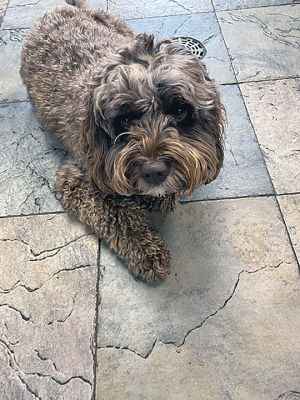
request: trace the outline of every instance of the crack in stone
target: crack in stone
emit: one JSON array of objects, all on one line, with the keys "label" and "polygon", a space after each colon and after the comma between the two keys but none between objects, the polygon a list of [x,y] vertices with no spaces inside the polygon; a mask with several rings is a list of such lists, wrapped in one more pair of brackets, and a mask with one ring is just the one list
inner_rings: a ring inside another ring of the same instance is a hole
[{"label": "crack in stone", "polygon": [[182,8],[190,13],[194,12],[193,11],[186,7],[182,4],[180,3],[176,0],[168,0]]},{"label": "crack in stone", "polygon": [[[55,255],[64,248],[77,241],[84,237],[93,235],[90,233],[88,234],[84,234],[64,244],[50,249],[46,249],[39,252],[35,252],[28,243],[21,239],[14,238],[14,239],[7,238],[3,239],[0,239],[0,241],[6,242],[7,241],[17,241],[28,247],[33,258],[32,258],[28,261],[40,261],[45,259],[49,257],[53,257]],[[57,253],[53,254],[45,255],[44,257],[40,258],[36,258],[45,253],[49,253],[56,252]]]},{"label": "crack in stone", "polygon": [[0,288],[1,289],[3,290],[0,294],[5,295],[5,294],[9,294],[11,293],[19,287],[22,287],[29,292],[34,292],[40,289],[48,282],[56,276],[63,272],[69,272],[80,269],[87,268],[92,266],[92,264],[81,264],[83,265],[76,266],[72,268],[65,268],[58,271],[53,274],[45,281],[39,286],[34,287],[30,287],[23,284],[17,284],[21,281],[19,279],[12,287],[8,289],[4,289]]},{"label": "crack in stone", "polygon": [[60,373],[57,368],[55,363],[52,359],[42,356],[38,350],[36,349],[33,350],[36,352],[38,358],[43,361],[47,361],[51,362],[52,365],[54,369],[57,373]]},{"label": "crack in stone", "polygon": [[173,34],[174,37],[176,34],[177,34],[178,30],[182,28],[191,18],[192,17],[187,17],[175,30]]},{"label": "crack in stone", "polygon": [[64,318],[51,321],[46,324],[48,325],[52,325],[54,323],[64,323],[72,314],[74,310],[75,302],[77,295],[78,294],[76,294],[73,299],[71,310],[69,312]]},{"label": "crack in stone", "polygon": [[24,321],[34,323],[34,322],[29,319],[31,318],[26,315],[21,311],[15,307],[7,303],[2,303],[4,304],[0,304],[0,307],[6,307],[13,310],[19,314]]},{"label": "crack in stone", "polygon": [[6,8],[14,9],[12,8],[17,8],[30,6],[34,6],[41,2],[41,0],[37,0],[36,2],[23,4],[18,4],[13,6],[9,6]]},{"label": "crack in stone", "polygon": [[[10,347],[4,340],[0,338],[0,342],[5,348],[9,357],[9,364],[12,369],[16,372],[19,379],[21,374],[28,376],[37,376],[40,378],[47,378],[54,381],[61,386],[66,385],[71,381],[75,379],[81,380],[83,383],[88,384],[92,389],[92,383],[86,378],[81,375],[75,375],[63,380],[53,376],[38,372],[27,372],[23,371],[19,363],[17,362],[16,357],[14,350],[10,348]],[[36,398],[43,400],[34,392],[32,390],[28,385],[23,378],[22,378],[26,387],[30,392],[35,395]]]},{"label": "crack in stone", "polygon": [[[292,29],[299,30],[295,28],[281,29],[281,34],[279,33],[277,34],[271,30],[266,23],[261,20],[261,19],[254,15],[247,15],[243,18],[240,16],[234,15],[233,13],[229,13],[229,14],[233,21],[240,22],[238,21],[253,23],[259,26],[265,36],[271,39],[284,45],[286,45],[292,47],[296,49],[299,49],[299,44],[297,41],[295,44],[287,40],[284,38],[289,37],[298,39],[298,37],[293,36],[289,35],[285,36],[284,33],[288,33]],[[274,30],[280,31],[279,30],[274,28]]]},{"label": "crack in stone", "polygon": [[[142,353],[132,349],[127,346],[108,345],[102,347],[98,347],[99,350],[104,349],[110,349],[108,348],[119,350],[127,350],[144,359],[147,359],[152,353],[155,348],[157,343],[159,342],[165,345],[170,344],[178,348],[183,346],[188,336],[194,331],[200,328],[210,319],[216,315],[227,306],[227,305],[233,297],[237,289],[243,274],[254,274],[265,269],[277,269],[285,262],[283,262],[283,261],[274,266],[267,266],[251,271],[246,270],[244,269],[238,273],[237,279],[230,294],[223,303],[217,310],[210,314],[202,320],[200,324],[187,331],[180,343],[177,343],[173,341],[163,341],[157,338],[153,343],[150,349],[146,353]],[[284,264],[291,264],[286,262]]]},{"label": "crack in stone", "polygon": [[285,398],[288,400],[288,398],[286,396],[292,395],[293,397],[294,395],[297,396],[298,399],[298,396],[300,400],[300,391],[292,390],[288,390],[290,391],[287,391],[279,395],[280,396],[275,399],[276,400],[286,399]]}]

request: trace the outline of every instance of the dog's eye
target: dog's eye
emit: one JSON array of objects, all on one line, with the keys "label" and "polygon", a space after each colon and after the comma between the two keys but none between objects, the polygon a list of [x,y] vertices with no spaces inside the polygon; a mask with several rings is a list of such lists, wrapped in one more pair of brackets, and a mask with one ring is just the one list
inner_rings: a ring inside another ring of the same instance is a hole
[{"label": "dog's eye", "polygon": [[179,105],[174,108],[173,107],[172,113],[171,113],[174,118],[178,121],[182,121],[186,118],[188,110],[187,109],[185,105]]},{"label": "dog's eye", "polygon": [[166,109],[166,113],[172,116],[177,123],[184,123],[191,117],[192,113],[192,109],[191,105],[188,104],[181,101],[175,101],[168,105]]}]

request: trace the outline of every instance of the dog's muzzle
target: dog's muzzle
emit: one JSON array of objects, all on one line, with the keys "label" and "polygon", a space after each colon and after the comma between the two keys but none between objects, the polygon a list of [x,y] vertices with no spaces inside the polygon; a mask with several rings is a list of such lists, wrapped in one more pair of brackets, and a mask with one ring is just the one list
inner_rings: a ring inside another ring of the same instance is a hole
[{"label": "dog's muzzle", "polygon": [[163,183],[166,179],[169,174],[170,170],[170,167],[165,163],[161,161],[152,161],[150,162],[146,162],[142,165],[141,170],[141,175],[145,182],[152,185],[159,185]]}]

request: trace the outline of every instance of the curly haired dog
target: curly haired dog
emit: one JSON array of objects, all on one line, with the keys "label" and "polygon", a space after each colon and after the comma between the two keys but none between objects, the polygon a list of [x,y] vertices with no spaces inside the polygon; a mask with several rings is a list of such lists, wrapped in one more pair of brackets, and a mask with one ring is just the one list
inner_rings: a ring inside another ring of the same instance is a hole
[{"label": "curly haired dog", "polygon": [[107,12],[82,9],[83,0],[77,0],[78,7],[69,5],[58,6],[44,15],[30,31],[23,45],[20,73],[38,117],[44,126],[58,137],[70,152],[71,159],[58,172],[55,191],[60,192],[62,206],[92,228],[99,237],[103,238],[116,253],[125,260],[133,274],[149,282],[167,276],[170,272],[170,255],[164,243],[147,218],[147,211],[174,210],[178,196],[183,193],[191,194],[195,188],[216,178],[223,162],[223,148],[224,112],[215,83],[209,78],[204,64],[180,45],[167,40],[155,43],[153,35],[144,34],[136,35],[124,20]]}]

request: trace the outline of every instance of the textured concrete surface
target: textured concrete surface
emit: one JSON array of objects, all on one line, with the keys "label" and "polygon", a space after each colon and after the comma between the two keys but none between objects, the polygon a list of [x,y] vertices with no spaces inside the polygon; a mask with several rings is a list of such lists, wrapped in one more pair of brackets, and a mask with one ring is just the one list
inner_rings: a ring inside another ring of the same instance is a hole
[{"label": "textured concrete surface", "polygon": [[0,74],[1,78],[0,85],[0,101],[5,102],[9,102],[19,100],[26,100],[27,96],[25,89],[23,86],[19,73],[20,63],[20,55],[22,39],[25,37],[27,30],[17,29],[9,30],[0,31],[0,57],[1,61],[0,66]]},{"label": "textured concrete surface", "polygon": [[7,8],[5,17],[3,21],[2,28],[6,29],[29,28],[40,15],[52,7],[64,3],[60,0],[42,0],[38,1],[22,0],[10,0],[8,8]]},{"label": "textured concrete surface", "polygon": [[241,88],[249,113],[257,134],[276,192],[281,193],[300,192],[300,135],[299,131],[300,121],[299,107],[300,97],[300,79],[289,79],[280,81],[243,84]]},{"label": "textured concrete surface", "polygon": [[93,389],[93,351],[96,294],[98,241],[80,224],[71,220],[65,215],[48,215],[32,217],[7,219],[0,219],[0,384],[1,400],[19,399],[90,399]]},{"label": "textured concrete surface", "polygon": [[300,2],[299,0],[212,0],[213,3],[216,10],[222,10],[241,9],[248,8],[261,7],[277,5],[296,4]]},{"label": "textured concrete surface", "polygon": [[284,6],[255,8],[247,10],[221,12],[217,13],[220,24],[238,81],[258,81],[263,79],[278,78],[283,78],[293,76],[299,76],[300,72],[299,59],[299,44],[300,36],[299,29],[300,7],[296,5],[288,5]]},{"label": "textured concrete surface", "polygon": [[[100,286],[101,300],[99,311],[99,324],[101,328],[98,333],[98,345],[102,347],[111,346],[129,348],[144,356],[148,354],[156,340],[180,344],[189,330],[202,323],[205,318],[220,308],[231,294],[241,271],[246,270],[251,272],[261,268],[275,267],[284,262],[291,263],[294,259],[274,199],[266,198],[205,202],[181,205],[176,213],[163,216],[156,214],[154,221],[171,248],[173,271],[167,281],[157,287],[149,287],[140,282],[132,282],[132,276],[104,247],[101,253],[100,262],[103,269]],[[111,312],[111,303],[114,303],[114,313]],[[139,324],[142,318],[144,324]]]},{"label": "textured concrete surface", "polygon": [[300,400],[300,328],[299,309],[300,199],[299,84],[299,29],[300,5],[298,0],[212,0],[158,0],[150,2],[92,0],[94,6],[115,11],[129,19],[129,23],[138,31],[155,32],[159,37],[192,36],[204,42],[208,51],[205,61],[212,77],[218,81],[228,117],[224,168],[216,181],[198,190],[172,214],[151,215],[153,222],[167,242],[172,254],[172,275],[164,282],[150,287],[132,278],[125,265],[91,234],[88,229],[64,214],[52,192],[55,173],[67,155],[58,142],[41,127],[35,117],[18,74],[21,42],[27,30],[41,13],[63,0],[0,0],[0,316],[0,398],[4,400],[124,400]]},{"label": "textured concrete surface", "polygon": [[98,362],[97,399],[116,400],[127,398],[134,400],[147,399],[174,400],[197,399],[222,400],[226,399],[243,400],[267,400],[298,399],[300,394],[299,371],[299,354],[300,350],[299,333],[300,317],[295,311],[300,306],[299,285],[299,278],[296,265],[283,262],[279,267],[262,269],[250,272],[245,271],[240,273],[232,296],[227,298],[225,307],[208,316],[201,326],[196,326],[185,338],[184,344],[166,344],[158,341],[146,358],[126,349],[107,348],[98,350]]},{"label": "textured concrete surface", "polygon": [[290,233],[291,239],[298,259],[300,262],[300,194],[296,195],[292,195],[280,196],[278,197],[279,203],[281,208]]},{"label": "textured concrete surface", "polygon": [[52,191],[53,185],[56,172],[66,154],[65,150],[54,140],[53,136],[45,132],[38,122],[33,114],[30,104],[26,102],[19,102],[21,103],[0,104],[1,137],[0,148],[1,153],[0,170],[0,215],[11,215],[37,213],[62,210]]},{"label": "textured concrete surface", "polygon": [[1,24],[3,17],[5,13],[8,2],[8,0],[0,0],[0,24]]},{"label": "textured concrete surface", "polygon": [[108,0],[108,10],[119,14],[128,19],[133,18],[141,18],[166,15],[189,14],[213,10],[212,4],[210,0],[183,0],[179,1],[169,0],[154,0],[146,2],[142,2],[138,0],[129,1],[125,0],[113,1],[115,0]]}]

